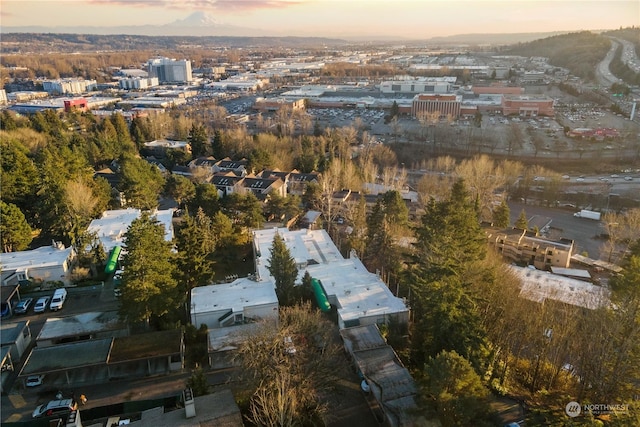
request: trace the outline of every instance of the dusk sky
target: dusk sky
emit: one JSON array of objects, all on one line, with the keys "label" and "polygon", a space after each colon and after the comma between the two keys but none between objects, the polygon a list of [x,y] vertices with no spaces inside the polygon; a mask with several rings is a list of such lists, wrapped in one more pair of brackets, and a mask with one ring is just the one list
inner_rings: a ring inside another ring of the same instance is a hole
[{"label": "dusk sky", "polygon": [[1,26],[90,26],[163,25],[182,19],[197,11],[204,12],[220,23],[243,27],[268,30],[287,35],[345,36],[366,35],[395,36],[407,38],[426,38],[435,36],[472,33],[501,33],[595,30],[640,25],[640,0],[617,1],[601,0],[596,1],[580,0],[509,0],[495,1],[473,0],[464,1],[450,0],[198,0],[44,0],[35,1],[15,0],[0,0]]}]

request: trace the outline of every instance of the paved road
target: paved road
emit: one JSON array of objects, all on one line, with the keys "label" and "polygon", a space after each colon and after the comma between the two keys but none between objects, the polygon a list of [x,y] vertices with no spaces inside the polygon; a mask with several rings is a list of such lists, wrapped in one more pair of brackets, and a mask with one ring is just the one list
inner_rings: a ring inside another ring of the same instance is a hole
[{"label": "paved road", "polygon": [[618,42],[611,37],[611,47],[604,59],[597,65],[596,70],[596,77],[601,86],[608,88],[610,88],[612,84],[621,81],[610,72],[609,66],[615,54],[616,50],[619,46]]}]

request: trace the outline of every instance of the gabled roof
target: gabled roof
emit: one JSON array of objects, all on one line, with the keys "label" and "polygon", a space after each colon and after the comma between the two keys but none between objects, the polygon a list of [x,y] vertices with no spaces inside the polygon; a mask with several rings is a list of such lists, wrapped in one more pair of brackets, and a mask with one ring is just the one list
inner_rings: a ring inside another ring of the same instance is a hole
[{"label": "gabled roof", "polygon": [[210,183],[216,186],[233,186],[244,179],[242,177],[238,177],[234,175],[225,174],[223,175],[215,175],[211,178]]},{"label": "gabled roof", "polygon": [[[245,177],[241,184],[243,187],[251,189],[267,189],[271,187],[277,188],[281,186],[284,182],[279,178],[270,178],[266,179],[260,178],[251,178]],[[280,183],[280,185],[277,184]]]},{"label": "gabled roof", "polygon": [[315,172],[307,173],[301,173],[296,171],[292,171],[289,177],[289,181],[300,182],[308,182],[317,181],[319,176],[319,173]]},{"label": "gabled roof", "polygon": [[198,157],[189,162],[188,166],[191,167],[213,167],[218,161],[213,156],[210,156],[206,157]]}]

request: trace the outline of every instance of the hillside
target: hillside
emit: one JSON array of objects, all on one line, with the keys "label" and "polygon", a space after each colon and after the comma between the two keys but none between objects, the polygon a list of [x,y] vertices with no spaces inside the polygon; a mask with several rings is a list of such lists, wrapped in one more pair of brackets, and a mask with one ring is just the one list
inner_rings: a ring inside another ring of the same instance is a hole
[{"label": "hillside", "polygon": [[158,36],[75,34],[30,33],[10,33],[1,35],[0,48],[4,55],[16,53],[48,53],[53,52],[62,53],[108,51],[119,51],[169,49],[218,47],[236,48],[259,47],[289,47],[293,48],[323,46],[340,46],[348,43],[343,40],[338,39],[307,37],[238,37],[216,36]]},{"label": "hillside", "polygon": [[604,59],[610,47],[610,40],[605,36],[586,31],[554,36],[526,43],[522,43],[503,50],[505,54],[519,55],[528,57],[535,56],[548,57],[550,64],[569,69],[572,74],[590,80],[594,79],[595,66]]}]

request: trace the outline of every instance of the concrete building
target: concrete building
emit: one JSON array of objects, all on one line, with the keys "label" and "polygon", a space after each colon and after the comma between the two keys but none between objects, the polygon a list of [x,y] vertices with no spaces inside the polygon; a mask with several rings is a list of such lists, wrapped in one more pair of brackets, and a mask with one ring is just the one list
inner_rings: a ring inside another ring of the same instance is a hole
[{"label": "concrete building", "polygon": [[552,240],[540,236],[536,236],[535,232],[518,229],[512,229],[500,230],[491,228],[485,230],[489,243],[499,252],[508,259],[515,262],[526,263],[542,270],[552,267],[560,267],[567,268],[569,267],[574,249],[574,241],[569,239]]},{"label": "concrete building", "polygon": [[149,77],[133,77],[131,78],[124,78],[119,80],[119,86],[121,89],[128,90],[132,89],[135,90],[142,90],[157,86],[159,85],[159,79],[156,77],[147,78]]},{"label": "concrete building", "polygon": [[253,106],[253,109],[263,112],[270,111],[277,111],[283,108],[289,108],[293,111],[298,110],[303,110],[305,107],[305,102],[302,98],[295,100],[288,100],[281,98],[268,99],[264,98],[257,98]]},{"label": "concrete building", "polygon": [[528,117],[543,116],[553,117],[555,113],[554,110],[554,101],[552,98],[542,95],[504,95],[502,102],[502,111],[504,116],[512,115],[516,115]]},{"label": "concrete building", "polygon": [[[116,246],[122,246],[124,235],[127,231],[133,220],[141,217],[141,210],[133,208],[104,211],[102,217],[91,222],[87,230],[90,233],[95,233],[100,240],[106,252],[110,251]],[[165,210],[156,210],[151,213],[154,218],[164,225],[165,231],[165,240],[171,242],[174,236],[173,221],[172,222],[174,209],[169,209]]]},{"label": "concrete building", "polygon": [[61,242],[54,242],[53,246],[45,246],[32,250],[4,253],[0,253],[0,263],[2,286],[10,285],[14,285],[23,280],[33,280],[45,282],[61,282],[66,285],[71,284],[70,272],[76,257],[76,253],[72,246],[65,248]]},{"label": "concrete building", "polygon": [[412,102],[411,113],[413,117],[422,117],[429,114],[438,112],[440,117],[448,117],[459,118],[461,109],[462,96],[458,95],[437,95],[421,94],[415,96]]},{"label": "concrete building", "polygon": [[419,94],[423,93],[428,94],[446,94],[450,92],[452,87],[450,82],[446,81],[442,81],[422,79],[417,79],[413,80],[403,80],[383,81],[380,85],[380,92],[384,94]]},{"label": "concrete building", "polygon": [[80,94],[97,89],[97,82],[94,80],[88,80],[73,78],[67,79],[47,80],[43,81],[43,90],[48,93],[53,94]]},{"label": "concrete building", "polygon": [[209,329],[215,329],[254,322],[262,319],[277,318],[279,306],[274,284],[269,280],[258,281],[247,278],[239,278],[230,283],[218,284],[193,288],[191,292],[191,323],[198,328],[204,323]]},{"label": "concrete building", "polygon": [[283,239],[296,263],[298,270],[297,282],[300,283],[306,271],[314,278],[319,280],[329,301],[337,310],[339,328],[371,324],[385,324],[393,320],[401,324],[408,323],[409,310],[402,299],[395,297],[378,275],[369,272],[359,259],[354,254],[349,258],[344,258],[325,230],[310,230],[306,229],[291,231],[286,228],[276,228],[272,229],[255,230],[253,242],[257,277],[259,281],[274,282],[267,268],[267,266],[273,240],[276,233]]},{"label": "concrete building", "polygon": [[148,74],[150,78],[157,78],[160,83],[186,83],[192,81],[193,77],[192,78],[191,62],[185,59],[181,60],[177,60],[168,58],[154,58],[149,60],[147,64],[148,68]]}]

